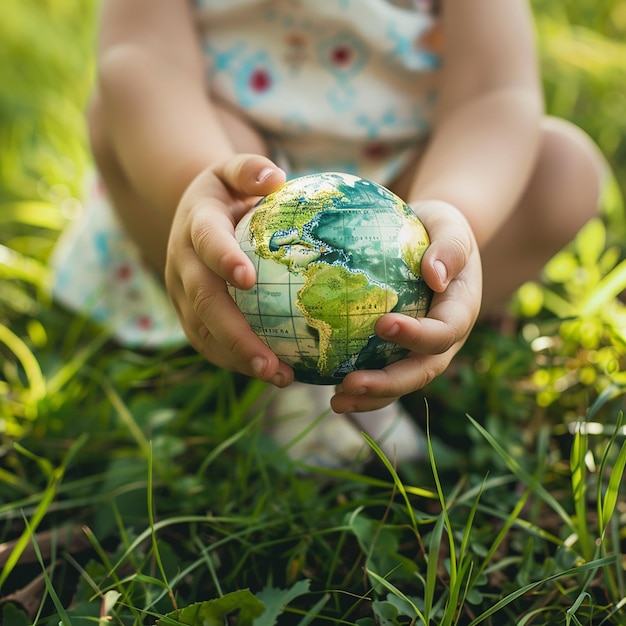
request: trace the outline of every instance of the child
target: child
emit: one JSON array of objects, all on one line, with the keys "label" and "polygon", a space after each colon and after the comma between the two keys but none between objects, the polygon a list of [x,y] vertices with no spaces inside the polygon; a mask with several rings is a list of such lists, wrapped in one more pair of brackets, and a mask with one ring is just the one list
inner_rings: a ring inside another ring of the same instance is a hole
[{"label": "child", "polygon": [[[544,117],[530,11],[525,0],[443,0],[440,6],[425,0],[105,0],[102,12],[98,57],[99,74],[89,116],[93,153],[107,192],[89,206],[82,223],[59,244],[57,295],[61,300],[108,323],[122,340],[156,344],[181,340],[181,327],[189,342],[212,363],[287,388],[294,375],[254,334],[227,293],[226,282],[248,289],[255,282],[254,269],[233,238],[234,226],[261,196],[278,188],[287,176],[333,170],[355,173],[386,185],[408,202],[425,224],[432,242],[422,261],[423,277],[436,293],[428,317],[417,320],[391,313],[378,320],[377,334],[412,350],[407,358],[382,370],[353,372],[337,388],[330,402],[336,414],[362,415],[361,427],[380,425],[386,420],[384,408],[441,374],[466,339],[480,311],[492,312],[523,282],[536,276],[548,259],[565,244],[597,210],[602,162],[589,138],[566,122]],[[151,273],[163,280],[179,319],[170,315],[159,281]]]}]

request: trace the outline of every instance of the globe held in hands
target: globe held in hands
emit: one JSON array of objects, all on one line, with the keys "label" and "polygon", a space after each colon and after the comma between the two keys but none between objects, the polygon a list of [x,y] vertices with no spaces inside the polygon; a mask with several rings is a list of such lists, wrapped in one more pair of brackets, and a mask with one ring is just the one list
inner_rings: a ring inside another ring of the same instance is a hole
[{"label": "globe held in hands", "polygon": [[347,174],[330,172],[295,178],[262,200],[236,227],[236,238],[256,268],[257,282],[250,290],[242,290],[229,285],[229,291],[255,333],[285,362],[293,367],[296,380],[316,384],[337,384],[351,371],[362,369],[379,369],[406,356],[407,350],[375,335],[375,322],[386,312],[398,312],[414,317],[426,316],[432,293],[420,274],[421,259],[430,242],[425,228],[408,205],[386,188],[371,181]]}]

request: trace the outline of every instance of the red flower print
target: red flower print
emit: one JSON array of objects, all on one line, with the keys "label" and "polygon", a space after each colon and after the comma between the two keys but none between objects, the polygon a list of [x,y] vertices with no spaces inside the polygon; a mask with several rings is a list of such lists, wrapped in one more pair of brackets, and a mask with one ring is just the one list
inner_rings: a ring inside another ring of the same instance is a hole
[{"label": "red flower print", "polygon": [[365,146],[363,152],[364,156],[369,159],[374,160],[380,160],[384,158],[388,155],[389,151],[389,145],[379,142],[377,143],[371,143]]},{"label": "red flower print", "polygon": [[153,321],[151,317],[147,315],[143,315],[138,317],[136,321],[136,325],[140,328],[144,330],[149,330],[153,325]]},{"label": "red flower print", "polygon": [[257,68],[251,73],[249,80],[249,85],[252,90],[256,92],[264,92],[271,88],[272,81],[271,76],[265,68]]},{"label": "red flower print", "polygon": [[331,57],[332,63],[338,66],[344,66],[348,65],[351,61],[353,57],[353,52],[351,48],[346,45],[338,45],[331,50]]},{"label": "red flower print", "polygon": [[122,282],[129,280],[132,275],[132,269],[130,265],[125,264],[118,267],[116,273],[117,279]]},{"label": "red flower print", "polygon": [[106,189],[103,180],[99,177],[97,177],[94,183],[93,188],[94,197],[99,198],[106,196]]}]

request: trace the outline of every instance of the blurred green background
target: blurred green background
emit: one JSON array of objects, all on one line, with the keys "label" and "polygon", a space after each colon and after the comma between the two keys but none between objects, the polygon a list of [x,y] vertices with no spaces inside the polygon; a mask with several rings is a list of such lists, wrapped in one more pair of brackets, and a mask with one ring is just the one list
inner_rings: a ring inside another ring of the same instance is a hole
[{"label": "blurred green background", "polygon": [[[94,74],[92,53],[97,7],[95,0],[4,0],[0,14],[0,202],[22,199],[42,201],[57,206],[69,198],[80,196],[82,176],[89,159],[86,149],[83,109]],[[548,111],[576,122],[595,139],[614,168],[623,190],[626,186],[626,5],[623,0],[580,0],[576,2],[557,0],[534,0],[539,36],[539,46],[544,73]]]},{"label": "blurred green background", "polygon": [[[4,0],[0,9],[0,201],[3,207],[1,221],[6,223],[15,216],[18,206],[6,204],[25,200],[32,204],[19,207],[19,219],[34,226],[52,226],[52,235],[62,219],[76,210],[85,169],[89,164],[83,111],[94,75],[93,48],[98,3],[93,0]],[[580,0],[573,2],[558,0],[534,0],[548,112],[572,120],[583,128],[597,141],[616,173],[622,192],[626,187],[626,2],[622,0]],[[50,233],[32,232],[17,233],[3,231],[0,241],[18,251],[44,259],[50,247]],[[34,235],[32,239],[22,240],[20,234]]]}]

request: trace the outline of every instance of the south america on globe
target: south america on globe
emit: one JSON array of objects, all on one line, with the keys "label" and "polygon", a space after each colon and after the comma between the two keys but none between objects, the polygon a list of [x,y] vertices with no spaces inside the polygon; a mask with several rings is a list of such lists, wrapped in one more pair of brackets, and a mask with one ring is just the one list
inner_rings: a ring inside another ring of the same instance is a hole
[{"label": "south america on globe", "polygon": [[386,188],[371,181],[348,174],[330,172],[294,178],[265,198],[237,224],[235,236],[256,269],[257,283],[247,291],[228,285],[231,295],[254,331],[279,358],[293,368],[296,381],[317,384],[336,384],[353,370],[382,368],[406,356],[406,349],[378,337],[373,329],[376,321],[387,312],[398,312],[414,317],[426,316],[433,293],[421,277],[420,264],[430,240],[424,226],[408,205]]}]

